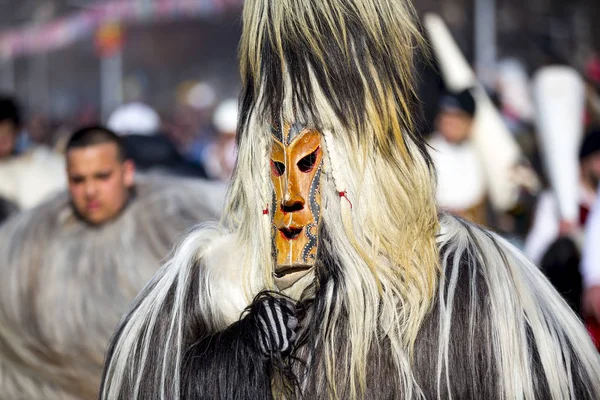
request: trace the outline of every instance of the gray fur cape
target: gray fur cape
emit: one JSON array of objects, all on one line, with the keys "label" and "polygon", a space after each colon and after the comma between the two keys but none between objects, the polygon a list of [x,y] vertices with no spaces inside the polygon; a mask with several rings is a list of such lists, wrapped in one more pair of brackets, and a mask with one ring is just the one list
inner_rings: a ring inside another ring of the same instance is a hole
[{"label": "gray fur cape", "polygon": [[66,192],[36,208],[21,214],[6,223],[0,231],[0,399],[15,400],[93,399],[97,396],[105,351],[110,337],[127,306],[153,275],[174,244],[195,224],[217,218],[225,192],[220,186],[202,181],[145,177],[137,180],[134,197],[116,220],[100,227],[90,227],[74,215]]}]

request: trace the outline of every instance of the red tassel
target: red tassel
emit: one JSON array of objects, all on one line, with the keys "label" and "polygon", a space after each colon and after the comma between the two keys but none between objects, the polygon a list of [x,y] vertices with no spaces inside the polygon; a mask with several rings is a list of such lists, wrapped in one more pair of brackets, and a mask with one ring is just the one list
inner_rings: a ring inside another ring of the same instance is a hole
[{"label": "red tassel", "polygon": [[348,202],[350,205],[351,209],[353,208],[352,204],[347,195],[347,193],[346,191],[343,191],[339,192],[340,199],[341,198],[345,198]]}]

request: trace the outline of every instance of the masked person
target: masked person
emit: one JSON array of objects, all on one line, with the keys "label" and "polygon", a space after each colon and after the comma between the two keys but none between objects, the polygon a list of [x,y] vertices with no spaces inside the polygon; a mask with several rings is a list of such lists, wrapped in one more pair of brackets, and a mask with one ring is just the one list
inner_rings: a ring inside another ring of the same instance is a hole
[{"label": "masked person", "polygon": [[138,170],[145,173],[178,176],[192,178],[206,178],[207,176],[202,166],[188,161],[180,154],[175,145],[162,131],[160,115],[145,103],[133,102],[118,107],[109,117],[107,123],[108,128],[121,136],[127,153],[135,163]]},{"label": "masked person", "polygon": [[65,188],[66,183],[64,163],[59,154],[42,146],[35,147],[19,152],[17,146],[17,141],[22,124],[22,119],[20,109],[15,100],[10,97],[0,96],[0,195],[14,204],[20,209],[27,209],[35,206]]},{"label": "masked person", "polygon": [[224,194],[211,184],[201,181],[183,180],[135,176],[135,165],[127,158],[120,138],[104,127],[88,127],[75,132],[66,145],[67,172],[69,179],[69,191],[8,221],[0,230],[0,383],[0,399],[93,399],[97,397],[104,355],[109,339],[126,307],[157,270],[161,261],[184,232],[195,224],[216,218]]},{"label": "masked person", "polygon": [[203,228],[193,231],[135,301],[118,328],[107,355],[101,399],[268,399],[272,398],[337,399],[444,398],[467,399],[594,399],[600,397],[600,361],[581,323],[533,264],[502,238],[475,225],[437,211],[435,200],[435,174],[424,140],[415,133],[412,118],[417,102],[413,92],[412,59],[418,33],[409,1],[401,0],[245,1],[240,49],[243,84],[238,132],[239,153],[222,228]]}]

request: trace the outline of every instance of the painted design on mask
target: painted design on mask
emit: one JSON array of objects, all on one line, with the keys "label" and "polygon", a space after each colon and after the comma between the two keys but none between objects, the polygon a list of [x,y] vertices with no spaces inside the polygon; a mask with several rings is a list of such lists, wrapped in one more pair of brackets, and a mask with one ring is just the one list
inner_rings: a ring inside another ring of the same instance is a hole
[{"label": "painted design on mask", "polygon": [[282,129],[272,129],[273,139],[271,154],[271,179],[275,188],[272,227],[273,254],[275,261],[274,277],[276,285],[282,290],[292,285],[312,270],[316,260],[321,201],[320,190],[320,181],[322,169],[322,139],[321,134],[298,123],[284,123]]}]

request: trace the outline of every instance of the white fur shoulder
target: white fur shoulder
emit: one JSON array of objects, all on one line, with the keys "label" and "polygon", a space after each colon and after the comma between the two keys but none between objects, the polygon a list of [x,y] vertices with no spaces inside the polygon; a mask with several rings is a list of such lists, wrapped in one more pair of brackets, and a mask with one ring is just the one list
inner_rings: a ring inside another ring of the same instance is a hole
[{"label": "white fur shoulder", "polygon": [[22,209],[32,208],[66,187],[66,174],[64,161],[60,155],[49,150],[37,148],[22,155],[16,156],[0,162],[0,195],[12,200]]},{"label": "white fur shoulder", "polygon": [[247,288],[243,278],[244,274],[243,262],[244,256],[234,234],[227,234],[216,239],[211,243],[203,257],[201,273],[200,274],[201,283],[200,298],[201,308],[205,308],[203,315],[213,315],[215,324],[225,327],[238,320],[245,308],[249,306],[254,296],[261,289],[255,288]]}]

